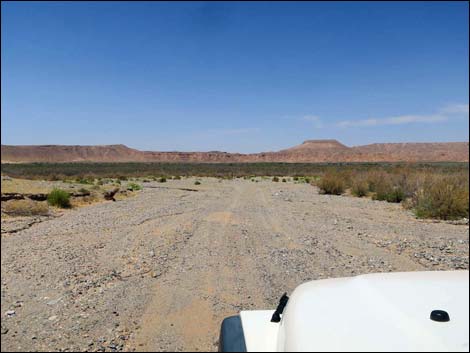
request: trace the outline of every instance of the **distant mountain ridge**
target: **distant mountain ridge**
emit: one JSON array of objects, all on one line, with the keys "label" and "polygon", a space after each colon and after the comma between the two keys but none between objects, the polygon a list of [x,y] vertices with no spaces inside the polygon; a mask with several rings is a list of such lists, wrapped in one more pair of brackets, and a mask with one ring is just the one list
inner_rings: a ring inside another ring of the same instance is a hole
[{"label": "distant mountain ridge", "polygon": [[247,154],[223,152],[219,151],[203,152],[172,152],[142,151],[133,149],[121,144],[113,145],[96,145],[92,146],[72,145],[1,145],[1,163],[11,163],[48,162],[53,163],[76,162],[204,162],[218,163],[239,162],[342,162],[444,162],[448,161],[463,162],[469,162],[469,142],[429,143],[378,143],[360,146],[348,147],[335,140],[307,140],[301,144],[293,147],[275,152],[266,152]]}]

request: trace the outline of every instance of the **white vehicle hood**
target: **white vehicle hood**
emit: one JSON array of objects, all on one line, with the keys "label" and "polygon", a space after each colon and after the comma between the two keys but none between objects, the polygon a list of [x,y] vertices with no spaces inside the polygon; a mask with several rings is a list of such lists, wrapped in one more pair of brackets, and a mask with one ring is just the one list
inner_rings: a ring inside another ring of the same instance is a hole
[{"label": "white vehicle hood", "polygon": [[[469,271],[443,271],[441,272],[418,272],[371,274],[354,277],[313,281],[297,287],[292,294],[279,325],[268,322],[272,311],[242,312],[241,317],[248,351],[416,351],[469,351]],[[444,310],[450,315],[450,322],[436,322],[429,318],[432,310]]]}]

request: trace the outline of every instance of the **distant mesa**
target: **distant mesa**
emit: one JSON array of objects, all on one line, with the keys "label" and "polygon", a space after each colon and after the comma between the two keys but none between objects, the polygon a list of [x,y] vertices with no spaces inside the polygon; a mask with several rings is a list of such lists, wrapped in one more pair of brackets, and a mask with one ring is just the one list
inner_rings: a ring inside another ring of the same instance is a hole
[{"label": "distant mesa", "polygon": [[344,150],[350,148],[333,139],[326,139],[324,140],[306,140],[301,144],[282,151],[289,151],[310,150],[335,150],[339,149]]},{"label": "distant mesa", "polygon": [[433,143],[378,143],[360,146],[349,147],[333,139],[326,140],[306,140],[302,144],[286,149],[275,152],[265,152],[249,154],[231,153],[218,151],[202,152],[172,152],[142,151],[130,148],[122,144],[89,146],[75,145],[1,145],[1,163],[12,163],[47,162],[53,163],[76,162],[190,162],[207,163],[242,162],[246,163],[255,162],[284,162],[293,163],[300,162],[304,163],[327,162],[463,162],[469,162],[469,142]]}]

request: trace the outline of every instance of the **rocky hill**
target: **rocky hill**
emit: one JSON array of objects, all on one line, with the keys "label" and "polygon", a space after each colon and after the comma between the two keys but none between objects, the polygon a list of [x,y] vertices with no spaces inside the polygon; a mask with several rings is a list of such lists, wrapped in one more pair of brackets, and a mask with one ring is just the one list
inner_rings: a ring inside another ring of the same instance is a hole
[{"label": "rocky hill", "polygon": [[230,153],[217,151],[205,152],[165,152],[141,151],[122,145],[79,146],[57,145],[33,145],[23,146],[1,145],[1,163],[54,162],[58,163],[67,162],[206,162],[218,163],[237,162],[387,162],[395,162],[399,161],[410,162],[426,161],[433,162],[453,161],[462,162],[469,162],[469,142],[439,143],[382,143],[351,147],[346,146],[335,140],[308,140],[297,146],[275,152],[266,152],[250,154]]}]

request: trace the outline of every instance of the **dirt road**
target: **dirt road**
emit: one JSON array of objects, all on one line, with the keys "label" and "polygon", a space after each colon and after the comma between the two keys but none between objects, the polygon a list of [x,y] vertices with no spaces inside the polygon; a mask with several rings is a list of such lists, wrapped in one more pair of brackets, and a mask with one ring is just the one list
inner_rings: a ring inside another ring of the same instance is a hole
[{"label": "dirt road", "polygon": [[[399,205],[344,196],[319,195],[317,189],[307,184],[275,183],[269,181],[201,179],[202,185],[194,186],[194,178],[164,183],[148,183],[141,193],[124,201],[103,203],[66,212],[63,216],[34,224],[28,229],[2,235],[1,277],[2,351],[37,350],[88,351],[175,350],[216,350],[221,319],[240,310],[273,308],[281,295],[307,280],[354,275],[373,272],[454,269],[468,269],[469,227],[464,225],[417,220]],[[178,188],[192,188],[200,191],[182,190]]]}]

